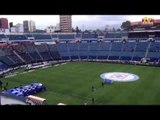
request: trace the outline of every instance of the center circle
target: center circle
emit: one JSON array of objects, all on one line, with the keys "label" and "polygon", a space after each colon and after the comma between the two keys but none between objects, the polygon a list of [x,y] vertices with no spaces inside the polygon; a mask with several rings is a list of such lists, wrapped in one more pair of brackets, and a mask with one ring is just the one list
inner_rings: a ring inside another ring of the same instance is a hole
[{"label": "center circle", "polygon": [[139,76],[131,73],[121,72],[106,72],[108,73],[104,73],[99,76],[104,80],[109,80],[119,82],[124,82],[135,81],[139,79]]}]

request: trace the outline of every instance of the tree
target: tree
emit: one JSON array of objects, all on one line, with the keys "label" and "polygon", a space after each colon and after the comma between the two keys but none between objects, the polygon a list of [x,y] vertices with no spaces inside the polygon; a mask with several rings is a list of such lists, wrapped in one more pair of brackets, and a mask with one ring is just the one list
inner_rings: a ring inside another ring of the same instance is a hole
[{"label": "tree", "polygon": [[77,25],[75,30],[77,33],[81,31]]},{"label": "tree", "polygon": [[113,27],[112,30],[114,32],[117,30]]},{"label": "tree", "polygon": [[76,31],[73,27],[72,30],[72,32],[75,32]]},{"label": "tree", "polygon": [[86,33],[90,33],[90,31],[88,30],[83,31]]},{"label": "tree", "polygon": [[122,29],[125,30],[131,30],[131,22],[129,21],[125,21],[127,22],[123,22],[121,26]]},{"label": "tree", "polygon": [[91,31],[95,34],[96,34],[96,30]]},{"label": "tree", "polygon": [[98,32],[102,31],[100,29],[96,29],[97,33]]},{"label": "tree", "polygon": [[120,27],[119,29],[118,27],[117,31],[121,31]]},{"label": "tree", "polygon": [[109,29],[109,25],[106,25],[104,29],[104,30],[106,33]]}]

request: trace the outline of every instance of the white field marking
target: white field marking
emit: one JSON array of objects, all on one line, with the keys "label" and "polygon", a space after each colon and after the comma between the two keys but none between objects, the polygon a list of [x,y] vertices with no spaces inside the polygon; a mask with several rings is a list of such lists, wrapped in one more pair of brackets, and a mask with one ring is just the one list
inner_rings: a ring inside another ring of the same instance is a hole
[{"label": "white field marking", "polygon": [[36,70],[30,70],[27,72],[32,72]]},{"label": "white field marking", "polygon": [[62,63],[61,65],[68,64],[66,63]]},{"label": "white field marking", "polygon": [[104,73],[99,76],[104,80],[106,79],[119,82],[125,82],[134,81],[139,79],[139,76],[138,76],[134,74],[121,72],[107,72],[109,73]]},{"label": "white field marking", "polygon": [[55,64],[57,65],[53,65],[55,66],[59,66],[59,64]]},{"label": "white field marking", "polygon": [[23,72],[19,74],[24,74],[28,72]]},{"label": "white field marking", "polygon": [[17,75],[18,74],[14,74],[10,75],[4,77],[6,78],[13,77]]}]

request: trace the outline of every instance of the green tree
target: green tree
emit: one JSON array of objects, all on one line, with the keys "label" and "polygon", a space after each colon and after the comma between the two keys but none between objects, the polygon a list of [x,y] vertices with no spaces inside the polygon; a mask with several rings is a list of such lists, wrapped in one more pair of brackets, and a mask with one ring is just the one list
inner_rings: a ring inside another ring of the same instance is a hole
[{"label": "green tree", "polygon": [[120,27],[119,29],[118,27],[117,31],[121,31]]},{"label": "green tree", "polygon": [[123,22],[121,26],[122,29],[125,30],[131,30],[131,22],[129,21],[125,21],[127,22]]},{"label": "green tree", "polygon": [[73,28],[72,27],[72,32],[76,32],[77,31]]},{"label": "green tree", "polygon": [[86,33],[90,33],[90,31],[88,30],[83,31]]},{"label": "green tree", "polygon": [[109,25],[106,25],[104,29],[105,32],[109,31]]},{"label": "green tree", "polygon": [[113,27],[112,30],[114,32],[117,30]]},{"label": "green tree", "polygon": [[77,25],[75,30],[77,33],[81,31]]}]

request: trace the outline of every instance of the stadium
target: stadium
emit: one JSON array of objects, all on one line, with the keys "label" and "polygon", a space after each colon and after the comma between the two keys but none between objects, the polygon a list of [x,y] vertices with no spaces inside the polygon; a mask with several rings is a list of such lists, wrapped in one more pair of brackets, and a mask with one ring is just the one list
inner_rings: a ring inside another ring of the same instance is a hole
[{"label": "stadium", "polygon": [[[159,88],[160,68],[159,70],[160,62],[160,27],[159,29],[160,20],[151,20],[147,21],[141,21],[132,23],[133,30],[129,31],[98,33],[55,33],[51,34],[43,33],[34,33],[12,34],[0,34],[0,69],[2,85],[1,86],[7,85],[7,89],[2,90],[1,95],[9,96],[6,90],[28,85],[32,83],[39,83],[45,85],[45,90],[38,92],[28,93],[24,96],[19,94],[15,95],[11,95],[22,101],[26,101],[26,96],[34,94],[41,98],[45,98],[41,101],[45,101],[45,105],[56,105],[59,103],[63,103],[69,105],[153,105],[160,104]],[[110,73],[108,77],[106,73]]]}]

